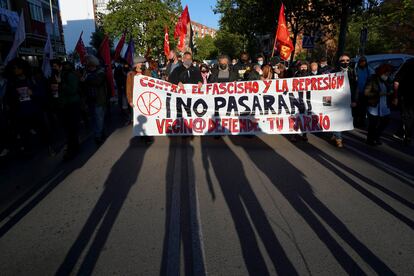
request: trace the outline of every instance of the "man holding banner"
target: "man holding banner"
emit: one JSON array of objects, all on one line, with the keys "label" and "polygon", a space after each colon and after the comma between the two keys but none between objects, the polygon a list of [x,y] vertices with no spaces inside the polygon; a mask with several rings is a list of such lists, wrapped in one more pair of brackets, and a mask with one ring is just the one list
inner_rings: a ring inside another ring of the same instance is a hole
[{"label": "man holding banner", "polygon": [[183,61],[181,65],[174,70],[171,74],[169,78],[169,81],[174,84],[178,84],[181,88],[183,84],[202,84],[202,78],[200,70],[196,67],[192,65],[193,61],[191,52],[185,52],[183,56]]},{"label": "man holding banner", "polygon": [[[269,134],[295,134],[317,132],[339,132],[353,129],[352,116],[350,107],[351,97],[348,75],[342,72],[334,74],[284,79],[219,83],[197,84],[197,82],[189,83],[187,71],[174,80],[178,85],[140,75],[135,77],[133,95],[134,111],[135,117],[145,117],[144,131],[135,132],[135,127],[138,122],[134,119],[134,135],[145,135],[168,136],[205,135],[254,135],[262,133]],[[187,80],[189,84],[181,83]]]}]

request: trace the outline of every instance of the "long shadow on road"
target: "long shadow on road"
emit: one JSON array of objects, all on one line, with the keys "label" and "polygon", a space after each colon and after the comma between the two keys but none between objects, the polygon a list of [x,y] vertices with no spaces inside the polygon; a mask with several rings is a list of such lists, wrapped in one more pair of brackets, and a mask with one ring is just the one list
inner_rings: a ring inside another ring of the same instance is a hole
[{"label": "long shadow on road", "polygon": [[252,139],[250,144],[254,144],[254,148],[245,143],[238,137],[230,137],[232,142],[236,145],[244,148],[247,153],[258,169],[262,171],[271,181],[277,190],[287,199],[290,204],[312,229],[319,238],[327,247],[337,261],[348,274],[355,275],[364,275],[365,273],[355,261],[329,232],[319,219],[320,218],[340,237],[375,271],[380,274],[393,275],[393,271],[366,246],[354,236],[342,221],[327,207],[315,196],[311,186],[305,179],[302,172],[280,155],[269,145],[259,138]]},{"label": "long shadow on road", "polygon": [[[237,156],[229,147],[223,139],[216,140],[214,147],[213,149],[210,142],[212,138],[207,138],[201,137],[203,160],[206,160],[210,160],[214,171],[235,225],[241,247],[244,260],[248,271],[250,275],[269,275],[264,256],[260,251],[257,239],[255,233],[256,230],[272,262],[277,273],[281,275],[296,275],[298,274],[285,252],[274,232],[263,208],[253,190],[243,170],[243,166],[241,161]],[[208,167],[205,167],[207,175],[209,174]],[[205,166],[208,162],[204,161]]]},{"label": "long shadow on road", "polygon": [[[81,145],[81,153],[74,159],[68,162],[62,162],[57,165],[46,178],[39,181],[34,184],[26,191],[10,204],[5,210],[0,213],[0,223],[7,219],[9,219],[0,228],[0,238],[10,230],[36,206],[52,192],[58,185],[64,181],[64,179],[77,169],[81,168],[95,154],[98,149],[90,136]],[[120,125],[120,118],[113,118],[110,122],[107,130],[109,135],[113,133]],[[27,181],[29,182],[33,180],[29,177],[28,177]]]},{"label": "long shadow on road", "polygon": [[414,210],[414,204],[408,200],[389,189],[367,177],[340,162],[336,159],[317,148],[309,143],[307,144],[296,144],[294,145],[305,154],[321,164],[324,167],[331,171],[349,185],[366,197],[383,209],[395,217],[412,229],[414,229],[414,221],[413,221],[399,212],[380,198],[345,174],[344,171],[363,181],[368,185],[380,191],[410,209]]},{"label": "long shadow on road", "polygon": [[71,274],[74,267],[78,262],[82,254],[86,249],[95,232],[95,236],[80,266],[78,273],[80,275],[90,275],[93,270],[115,222],[132,186],[136,183],[148,146],[139,142],[136,137],[130,141],[130,145],[125,151],[119,159],[113,166],[109,175],[104,184],[105,188],[90,214],[86,222],[76,240],[71,247],[64,260],[55,275],[67,275]]},{"label": "long shadow on road", "polygon": [[[198,204],[196,198],[196,185],[194,175],[194,168],[193,161],[194,149],[190,142],[191,137],[169,137],[170,141],[169,148],[169,153],[166,176],[166,204],[165,231],[160,275],[180,275],[181,267],[179,266],[183,263],[185,275],[205,275],[205,267],[202,249],[202,242],[200,236],[201,230],[198,215]],[[180,256],[183,252],[184,261],[182,262]]]}]

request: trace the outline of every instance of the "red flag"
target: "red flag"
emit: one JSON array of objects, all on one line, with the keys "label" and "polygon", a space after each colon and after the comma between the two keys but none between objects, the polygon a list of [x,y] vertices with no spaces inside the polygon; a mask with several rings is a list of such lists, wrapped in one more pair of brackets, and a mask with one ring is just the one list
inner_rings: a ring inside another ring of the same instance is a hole
[{"label": "red flag", "polygon": [[174,39],[177,39],[179,36],[179,42],[177,47],[180,52],[184,51],[185,47],[185,38],[187,34],[187,27],[190,22],[190,16],[188,10],[188,6],[186,6],[181,15],[175,27],[174,35]]},{"label": "red flag", "polygon": [[134,55],[135,51],[134,42],[132,38],[130,38],[127,49],[125,53],[125,58],[129,65],[133,66]]},{"label": "red flag", "polygon": [[116,47],[115,51],[114,58],[115,61],[119,59],[120,55],[121,52],[125,43],[126,36],[125,31],[122,35],[122,36]]},{"label": "red flag", "polygon": [[86,59],[87,52],[84,44],[82,38],[83,31],[82,31],[79,38],[77,43],[75,47],[75,49],[78,54],[80,58],[81,63],[85,65]]},{"label": "red flag", "polygon": [[166,25],[165,29],[164,42],[164,52],[166,57],[168,57],[170,52],[169,37],[168,31],[168,27]]},{"label": "red flag", "polygon": [[111,95],[113,96],[115,95],[114,82],[112,71],[112,67],[110,53],[109,39],[107,35],[105,35],[104,39],[101,44],[99,49],[99,53],[102,59],[104,60],[106,68],[107,83],[111,90]]},{"label": "red flag", "polygon": [[275,42],[273,52],[275,49],[279,52],[280,56],[283,60],[287,60],[291,54],[294,48],[291,40],[289,35],[289,31],[287,27],[286,22],[284,10],[284,5],[282,4],[279,15],[278,24],[278,26],[276,34]]}]

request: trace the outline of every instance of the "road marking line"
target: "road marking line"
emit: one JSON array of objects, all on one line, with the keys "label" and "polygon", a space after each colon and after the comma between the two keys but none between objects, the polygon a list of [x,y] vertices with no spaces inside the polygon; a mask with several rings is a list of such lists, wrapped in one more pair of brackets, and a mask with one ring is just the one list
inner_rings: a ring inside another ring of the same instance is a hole
[{"label": "road marking line", "polygon": [[[194,148],[192,145],[188,144],[186,147],[187,157],[187,166],[189,194],[190,218],[191,239],[192,245],[193,269],[194,275],[198,275],[202,276],[208,274],[206,268],[205,256],[203,238],[201,223],[200,208],[198,195],[193,164]],[[191,150],[187,150],[191,147]]]},{"label": "road marking line", "polygon": [[[173,174],[174,172],[172,187],[171,191],[172,195],[171,197],[170,220],[168,230],[169,230],[168,237],[167,267],[166,271],[168,276],[180,276],[180,245],[181,241],[180,236],[181,236],[180,231],[180,219],[181,197],[180,193],[181,187],[181,179],[182,181],[180,165],[181,167],[181,147],[174,143],[174,165]],[[174,142],[172,138],[169,143]],[[168,205],[166,209],[168,211]]]},{"label": "road marking line", "polygon": [[[65,170],[61,170],[44,184],[42,184],[40,188],[30,196],[17,208],[1,221],[0,227],[6,223],[27,206],[37,197],[41,194],[47,189],[48,189],[51,184],[65,172]],[[9,208],[26,196],[26,194],[31,193],[31,191],[37,186],[33,186],[24,194],[20,197],[14,201],[4,209],[4,212],[7,212]]]}]

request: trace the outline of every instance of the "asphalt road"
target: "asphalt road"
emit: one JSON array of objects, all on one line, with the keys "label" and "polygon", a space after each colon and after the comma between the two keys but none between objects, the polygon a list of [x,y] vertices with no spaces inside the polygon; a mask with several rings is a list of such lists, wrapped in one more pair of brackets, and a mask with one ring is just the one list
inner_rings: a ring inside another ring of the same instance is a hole
[{"label": "asphalt road", "polygon": [[[70,163],[54,167],[51,174],[22,192],[21,196],[0,209],[0,275],[256,275],[362,275],[414,275],[414,161],[413,148],[405,148],[386,136],[383,146],[372,148],[365,145],[363,131],[353,131],[345,135],[345,149],[336,149],[322,136],[309,135],[309,143],[291,143],[285,136],[231,137],[216,139],[212,137],[178,138],[159,137],[149,146],[138,139],[131,139],[131,128],[120,128],[115,130],[100,148],[96,149],[91,141],[84,143],[82,155]],[[20,173],[27,178],[36,177],[24,170]]]}]

